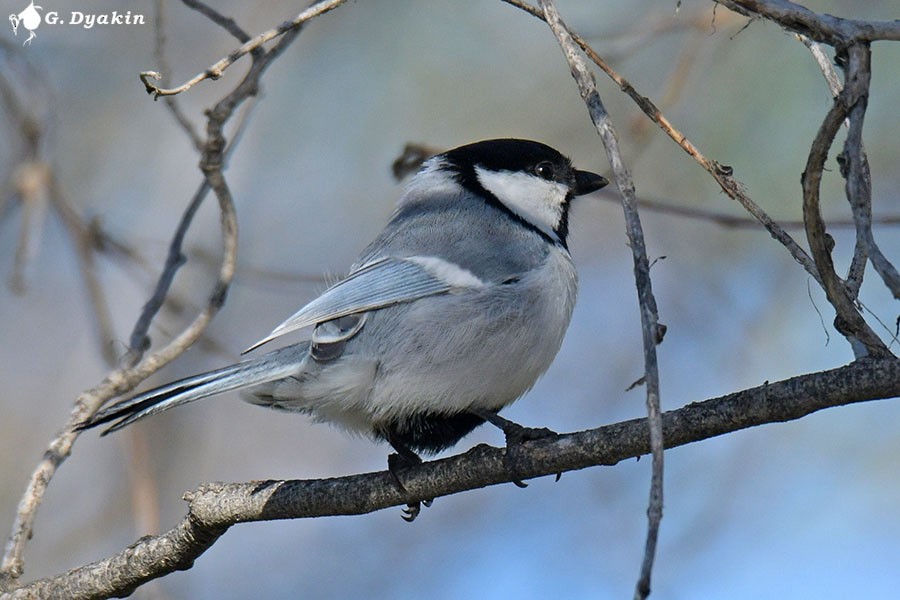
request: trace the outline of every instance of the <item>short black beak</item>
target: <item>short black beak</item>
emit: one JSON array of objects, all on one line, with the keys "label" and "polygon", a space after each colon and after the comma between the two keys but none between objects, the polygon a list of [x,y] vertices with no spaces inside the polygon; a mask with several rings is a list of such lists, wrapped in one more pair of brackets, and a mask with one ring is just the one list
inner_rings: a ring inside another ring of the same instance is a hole
[{"label": "short black beak", "polygon": [[609,182],[606,178],[591,172],[575,170],[575,184],[573,192],[575,196],[579,196],[591,193],[605,187]]}]

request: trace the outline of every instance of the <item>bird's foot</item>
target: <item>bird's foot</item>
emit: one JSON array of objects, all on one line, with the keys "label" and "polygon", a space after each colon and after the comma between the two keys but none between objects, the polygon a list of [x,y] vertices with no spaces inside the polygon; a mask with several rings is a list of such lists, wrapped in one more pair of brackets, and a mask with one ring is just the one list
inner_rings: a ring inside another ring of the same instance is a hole
[{"label": "bird's foot", "polygon": [[[559,434],[547,428],[539,428],[525,427],[498,415],[497,413],[484,411],[475,413],[486,421],[502,430],[505,436],[507,453],[506,458],[511,471],[515,472],[515,465],[517,461],[517,449],[522,443],[541,439],[556,438]],[[524,488],[528,485],[520,479],[513,479],[513,483],[520,488]],[[557,474],[557,481],[561,475]]]},{"label": "bird's foot", "polygon": [[[399,476],[399,472],[407,468],[422,464],[422,459],[412,451],[405,447],[398,448],[396,445],[392,444],[398,452],[388,455],[388,470],[400,492],[404,495],[408,493]],[[433,504],[433,499],[409,502],[403,510],[402,518],[408,522],[413,522],[420,514],[422,505],[429,507]]]}]

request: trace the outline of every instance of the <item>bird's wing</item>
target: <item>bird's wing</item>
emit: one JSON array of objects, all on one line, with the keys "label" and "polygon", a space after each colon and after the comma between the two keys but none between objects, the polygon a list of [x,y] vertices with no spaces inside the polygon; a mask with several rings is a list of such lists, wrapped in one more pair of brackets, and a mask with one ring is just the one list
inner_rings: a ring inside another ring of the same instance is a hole
[{"label": "bird's wing", "polygon": [[382,258],[363,265],[308,304],[277,327],[267,336],[243,352],[248,352],[282,335],[312,325],[353,314],[383,308],[397,304],[411,302],[424,297],[482,287],[485,283],[469,271],[446,260],[430,256],[415,256],[400,258]]}]

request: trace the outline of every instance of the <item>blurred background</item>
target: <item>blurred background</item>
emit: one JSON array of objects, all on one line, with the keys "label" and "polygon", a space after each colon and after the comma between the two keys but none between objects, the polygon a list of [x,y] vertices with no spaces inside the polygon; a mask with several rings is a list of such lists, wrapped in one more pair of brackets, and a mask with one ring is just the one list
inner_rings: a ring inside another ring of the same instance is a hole
[{"label": "blurred background", "polygon": [[[578,167],[609,174],[604,152],[553,36],[541,22],[500,2],[400,1],[351,2],[313,22],[271,68],[226,174],[237,204],[240,226],[239,268],[227,302],[201,342],[147,382],[147,386],[225,364],[324,288],[323,275],[341,275],[388,218],[403,186],[391,178],[390,165],[408,141],[446,148],[484,138],[509,136],[539,139],[570,155]],[[74,241],[57,211],[41,202],[22,203],[12,192],[22,148],[21,126],[8,111],[2,123],[0,232],[0,534],[7,537],[24,484],[50,440],[67,420],[74,398],[109,371],[102,353],[118,356],[163,264],[169,239],[200,179],[197,154],[162,102],[154,102],[137,79],[140,71],[159,68],[153,53],[157,3],[90,0],[54,5],[44,0],[43,11],[144,14],[146,26],[41,26],[27,48],[24,29],[1,28],[4,82],[45,128],[38,155],[49,162],[65,199],[80,219],[123,243],[131,257],[112,250],[96,257],[95,272],[105,294],[114,343],[103,342]],[[439,499],[410,526],[397,508],[365,516],[236,525],[186,572],[172,574],[141,593],[146,597],[195,598],[295,597],[332,598],[630,598],[644,549],[650,460],[641,460],[533,481],[525,491],[510,484]],[[660,599],[892,597],[900,587],[900,404],[888,400],[828,410],[792,423],[760,427],[666,452],[666,505],[651,597]],[[778,27],[737,17],[710,2],[602,2],[559,0],[561,15],[710,157],[732,167],[752,198],[779,221],[800,220],[800,175],[813,137],[832,98],[807,48]],[[231,395],[171,411],[109,438],[85,433],[49,487],[26,557],[26,581],[117,553],[137,538],[173,527],[186,513],[181,494],[206,481],[327,477],[384,469],[389,449],[296,416],[261,410]],[[642,211],[660,315],[669,332],[659,350],[664,409],[851,361],[851,350],[831,325],[833,312],[814,282],[760,227],[726,228],[712,220]],[[567,338],[554,365],[534,390],[503,414],[519,423],[562,431],[581,430],[645,414],[643,388],[625,391],[643,372],[639,317],[621,211],[612,190],[577,203],[569,245],[582,278],[579,300]],[[640,197],[743,218],[744,214],[693,161],[642,117],[614,84],[598,74],[599,89],[616,124]],[[872,169],[875,218],[900,215],[896,106],[900,105],[900,45],[880,42],[874,45],[874,75],[864,138]],[[182,329],[208,297],[221,253],[216,202],[207,200],[185,244],[189,260],[177,277],[173,298],[150,332],[156,348]],[[178,2],[165,4],[166,50],[176,84],[185,81],[238,46],[227,34]],[[304,2],[214,3],[253,35],[301,12]],[[246,57],[217,82],[206,81],[178,98],[186,114],[202,129],[202,111],[232,88],[248,63]],[[862,295],[870,322],[887,340],[898,307],[870,269]],[[809,9],[862,19],[896,19],[894,3],[807,1]],[[849,217],[832,151],[822,198],[827,220]],[[851,228],[834,228],[836,262],[845,270],[854,245]],[[895,265],[900,255],[897,226],[878,226],[875,237]],[[454,452],[482,442],[501,445],[502,434],[485,427],[465,439]],[[0,0],[7,14],[22,11],[25,0]]]}]

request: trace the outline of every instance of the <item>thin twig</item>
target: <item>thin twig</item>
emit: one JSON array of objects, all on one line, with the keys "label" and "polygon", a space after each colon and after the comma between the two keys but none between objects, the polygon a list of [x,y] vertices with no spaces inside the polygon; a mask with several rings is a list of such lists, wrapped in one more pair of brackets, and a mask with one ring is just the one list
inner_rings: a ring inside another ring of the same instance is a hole
[{"label": "thin twig", "polygon": [[[172,70],[168,62],[165,51],[166,44],[165,29],[166,20],[165,15],[165,8],[166,0],[156,0],[156,18],[154,28],[154,58],[161,74],[161,81],[163,85],[167,85],[172,75]],[[189,138],[195,150],[202,152],[203,142],[194,125],[182,110],[179,102],[173,97],[165,97],[164,102],[177,123]]]},{"label": "thin twig", "polygon": [[234,19],[223,15],[213,8],[198,0],[182,0],[182,3],[187,7],[198,12],[217,25],[225,30],[241,43],[248,43],[251,39],[250,35],[241,28]]},{"label": "thin twig", "polygon": [[161,274],[158,279],[153,293],[143,307],[129,338],[129,349],[125,360],[125,364],[135,364],[150,345],[150,340],[147,334],[153,320],[164,302],[178,269],[187,261],[182,251],[183,241],[192,223],[194,218],[210,188],[208,182],[204,180],[184,211],[169,245],[167,257]]},{"label": "thin twig", "polygon": [[559,42],[586,106],[602,140],[620,192],[625,218],[627,235],[633,255],[635,279],[640,308],[645,367],[644,377],[649,427],[649,438],[652,451],[652,472],[648,512],[648,527],[644,557],[635,591],[635,598],[642,599],[649,595],[651,577],[663,508],[663,491],[664,445],[660,403],[660,387],[656,347],[662,340],[663,329],[658,322],[658,312],[651,285],[650,270],[641,223],[636,206],[634,183],[630,173],[622,161],[616,131],[597,91],[593,76],[581,56],[570,32],[562,20],[552,0],[540,0],[544,18]]},{"label": "thin twig", "polygon": [[843,87],[839,77],[831,61],[822,48],[822,45],[814,41],[803,35],[798,33],[796,36],[808,49],[818,65],[827,83],[833,97],[837,97]]},{"label": "thin twig", "polygon": [[218,79],[231,64],[241,57],[259,48],[267,42],[301,25],[307,21],[332,10],[342,4],[347,0],[324,0],[301,12],[297,17],[263,33],[258,35],[204,71],[178,87],[170,89],[162,88],[152,83],[150,79],[160,80],[160,73],[153,71],[141,72],[140,77],[148,92],[156,98],[163,96],[175,95],[187,90],[203,80],[210,79]]},{"label": "thin twig", "polygon": [[[642,197],[637,199],[638,207],[647,211],[700,221],[706,221],[727,229],[759,229],[760,225],[757,220],[725,213],[720,211],[709,210],[688,206],[679,205],[670,200],[665,200]],[[839,229],[856,228],[856,222],[852,219],[842,218],[825,219],[829,227]],[[900,215],[872,218],[872,224],[881,226],[894,227],[900,225]],[[805,226],[803,220],[778,220],[778,225],[785,230],[802,230]],[[618,202],[618,198],[602,191],[598,195],[601,199]]]},{"label": "thin twig", "polygon": [[108,368],[115,368],[118,358],[112,343],[116,339],[109,304],[97,273],[96,244],[93,238],[95,231],[85,224],[78,213],[63,196],[62,187],[56,176],[55,170],[50,172],[49,179],[49,199],[55,211],[59,215],[71,238],[77,254],[81,275],[87,290],[97,327],[99,351]]}]

